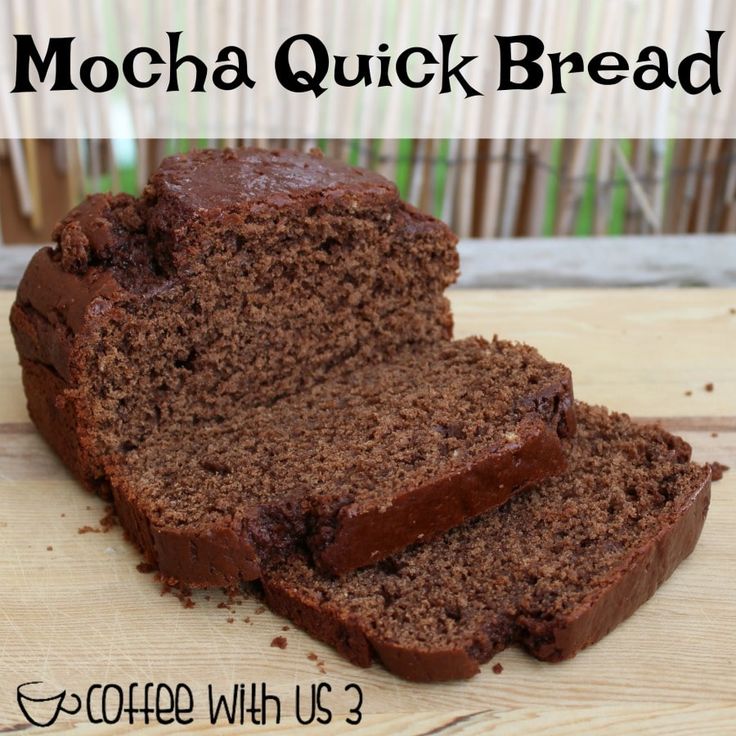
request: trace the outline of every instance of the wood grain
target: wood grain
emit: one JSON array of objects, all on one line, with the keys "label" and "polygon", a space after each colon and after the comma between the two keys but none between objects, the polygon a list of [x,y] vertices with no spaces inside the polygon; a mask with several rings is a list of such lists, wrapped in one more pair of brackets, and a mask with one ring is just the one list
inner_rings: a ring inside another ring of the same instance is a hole
[{"label": "wood grain", "polygon": [[[7,319],[0,324],[0,731],[26,725],[14,698],[18,683],[41,679],[51,687],[84,693],[93,682],[187,682],[195,692],[197,717],[207,718],[206,685],[224,690],[236,683],[267,682],[271,691],[283,697],[285,721],[277,727],[218,728],[215,732],[309,732],[292,717],[294,685],[323,681],[331,683],[335,720],[320,733],[415,734],[564,734],[582,733],[717,734],[731,733],[736,716],[736,595],[734,591],[736,503],[736,474],[730,472],[714,486],[711,510],[699,547],[649,603],[598,645],[559,665],[540,664],[516,648],[498,655],[504,673],[496,676],[489,667],[469,682],[416,686],[396,680],[377,666],[359,671],[316,642],[259,607],[254,599],[221,609],[222,593],[195,594],[195,606],[187,610],[173,595],[163,595],[153,576],[136,571],[139,558],[117,527],[106,533],[77,533],[84,526],[98,528],[105,504],[81,491],[29,425]],[[736,292],[711,290],[453,292],[457,334],[497,334],[534,343],[547,357],[565,362],[574,370],[576,396],[661,421],[693,444],[696,459],[736,465],[736,318]],[[349,682],[359,682],[364,694],[362,725],[350,728],[342,720],[353,701],[342,689]],[[63,715],[49,732],[70,727],[75,717]],[[0,292],[0,312],[8,314],[11,294]],[[109,733],[129,733],[132,727],[125,723],[104,728]],[[269,645],[278,634],[289,640],[285,651]],[[313,651],[324,664],[324,674],[308,656]],[[85,722],[76,725],[81,732],[96,730]],[[184,731],[196,732],[203,724],[199,721]],[[171,733],[169,726],[148,729]]]}]

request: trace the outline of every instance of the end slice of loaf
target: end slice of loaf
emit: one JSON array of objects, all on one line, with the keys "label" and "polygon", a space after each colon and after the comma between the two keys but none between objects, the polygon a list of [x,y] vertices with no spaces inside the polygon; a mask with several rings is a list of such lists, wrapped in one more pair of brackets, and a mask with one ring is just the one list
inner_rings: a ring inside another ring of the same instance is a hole
[{"label": "end slice of loaf", "polygon": [[710,470],[689,462],[690,448],[685,442],[656,427],[635,425],[624,415],[577,404],[578,430],[565,475],[518,495],[502,507],[454,529],[433,542],[410,549],[375,566],[336,580],[320,574],[301,556],[266,571],[262,583],[268,605],[360,666],[368,666],[374,658],[400,677],[419,682],[470,677],[494,654],[517,642],[539,659],[554,661],[567,658],[600,639],[647,600],[695,546],[705,520],[710,496]]},{"label": "end slice of loaf", "polygon": [[305,549],[317,567],[334,575],[374,563],[416,541],[425,540],[506,501],[516,491],[563,471],[565,459],[561,438],[574,432],[572,388],[568,368],[545,361],[532,347],[500,341],[470,338],[403,352],[390,361],[364,367],[309,388],[266,407],[234,407],[229,417],[205,423],[170,422],[128,452],[110,474],[116,506],[126,528],[164,575],[190,586],[227,585],[259,577],[263,565]]}]

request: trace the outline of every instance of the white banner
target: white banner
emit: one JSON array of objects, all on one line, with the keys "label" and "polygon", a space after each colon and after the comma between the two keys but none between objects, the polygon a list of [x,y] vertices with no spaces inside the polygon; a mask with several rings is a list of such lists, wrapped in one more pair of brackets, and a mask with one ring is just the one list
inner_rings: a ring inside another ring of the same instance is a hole
[{"label": "white banner", "polygon": [[0,137],[257,139],[290,138],[732,138],[736,79],[736,4],[731,0],[380,0],[372,2],[345,0],[3,0],[0,19]]}]

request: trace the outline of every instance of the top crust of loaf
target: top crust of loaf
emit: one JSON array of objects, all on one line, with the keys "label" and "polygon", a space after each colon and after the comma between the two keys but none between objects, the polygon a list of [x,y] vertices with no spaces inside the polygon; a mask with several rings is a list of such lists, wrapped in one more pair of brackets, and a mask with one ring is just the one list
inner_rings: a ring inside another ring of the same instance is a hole
[{"label": "top crust of loaf", "polygon": [[396,186],[378,174],[322,158],[318,151],[307,154],[285,150],[267,151],[251,148],[197,151],[166,158],[152,176],[142,196],[94,194],[70,211],[51,234],[57,245],[53,256],[67,273],[85,274],[90,267],[113,268],[121,281],[130,291],[138,291],[191,269],[192,264],[221,247],[256,249],[266,233],[288,239],[304,238],[306,218],[361,218],[389,226],[414,239],[444,240],[451,249],[457,239],[445,224],[400,201]]},{"label": "top crust of loaf", "polygon": [[382,227],[394,227],[412,237],[445,240],[451,248],[457,239],[446,225],[402,202],[394,185],[377,174],[325,159],[317,152],[306,154],[288,150],[265,151],[251,148],[198,151],[165,159],[151,178],[143,194],[146,209],[149,240],[164,271],[189,270],[210,251],[223,243],[232,243],[236,250],[244,244],[262,241],[264,233],[294,241],[308,236],[304,228],[306,220],[322,219],[326,224],[337,219],[371,221]]},{"label": "top crust of loaf", "polygon": [[166,158],[151,179],[147,192],[148,198],[167,197],[175,199],[184,211],[201,216],[236,209],[249,209],[261,204],[267,204],[269,208],[289,207],[296,199],[325,200],[348,198],[356,209],[370,201],[372,206],[399,201],[396,186],[378,174],[323,158],[319,150],[306,154],[288,150],[264,150],[253,148],[240,149],[206,150]]}]

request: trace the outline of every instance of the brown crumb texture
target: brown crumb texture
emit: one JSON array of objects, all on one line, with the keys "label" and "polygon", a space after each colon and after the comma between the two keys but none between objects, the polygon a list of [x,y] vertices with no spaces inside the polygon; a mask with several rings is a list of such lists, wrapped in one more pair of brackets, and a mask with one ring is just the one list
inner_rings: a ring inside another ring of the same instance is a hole
[{"label": "brown crumb texture", "polygon": [[148,574],[156,571],[156,566],[150,563],[146,562],[142,562],[137,564],[136,568],[139,572],[143,574]]},{"label": "brown crumb texture", "polygon": [[503,668],[502,664],[498,663],[497,663],[493,665],[492,670],[494,674],[500,674],[503,672]]},{"label": "brown crumb texture", "polygon": [[[574,432],[570,371],[563,366],[546,362],[532,347],[506,342],[471,338],[400,353],[393,359],[317,385],[267,407],[241,408],[215,422],[171,423],[129,453],[113,474],[116,492],[158,528],[195,539],[212,537],[222,529],[242,528],[241,539],[253,548],[254,563],[284,555],[304,541],[324,569],[336,572],[371,563],[425,535],[434,534],[506,500],[515,490],[563,470],[564,458],[560,437]],[[398,503],[406,504],[406,522],[394,519]]]},{"label": "brown crumb texture", "polygon": [[47,551],[53,551],[53,547],[52,545],[48,545],[46,548]]},{"label": "brown crumb texture", "polygon": [[711,382],[705,384],[704,389],[707,392],[713,392],[714,390],[714,384]]},{"label": "brown crumb texture", "polygon": [[271,647],[282,649],[286,649],[288,645],[288,641],[286,637],[282,636],[278,636],[273,639],[271,643]]},{"label": "brown crumb texture", "polygon": [[445,534],[439,539],[390,558],[372,568],[357,571],[338,580],[319,574],[301,557],[269,570],[263,582],[267,602],[275,611],[329,643],[354,662],[366,667],[374,656],[399,675],[414,680],[451,679],[473,675],[480,664],[516,641],[540,659],[555,660],[571,656],[603,635],[641,604],[694,546],[703,523],[709,497],[708,469],[689,462],[690,446],[658,427],[634,425],[626,416],[578,404],[579,432],[570,449],[568,473],[513,498],[505,505]]}]

